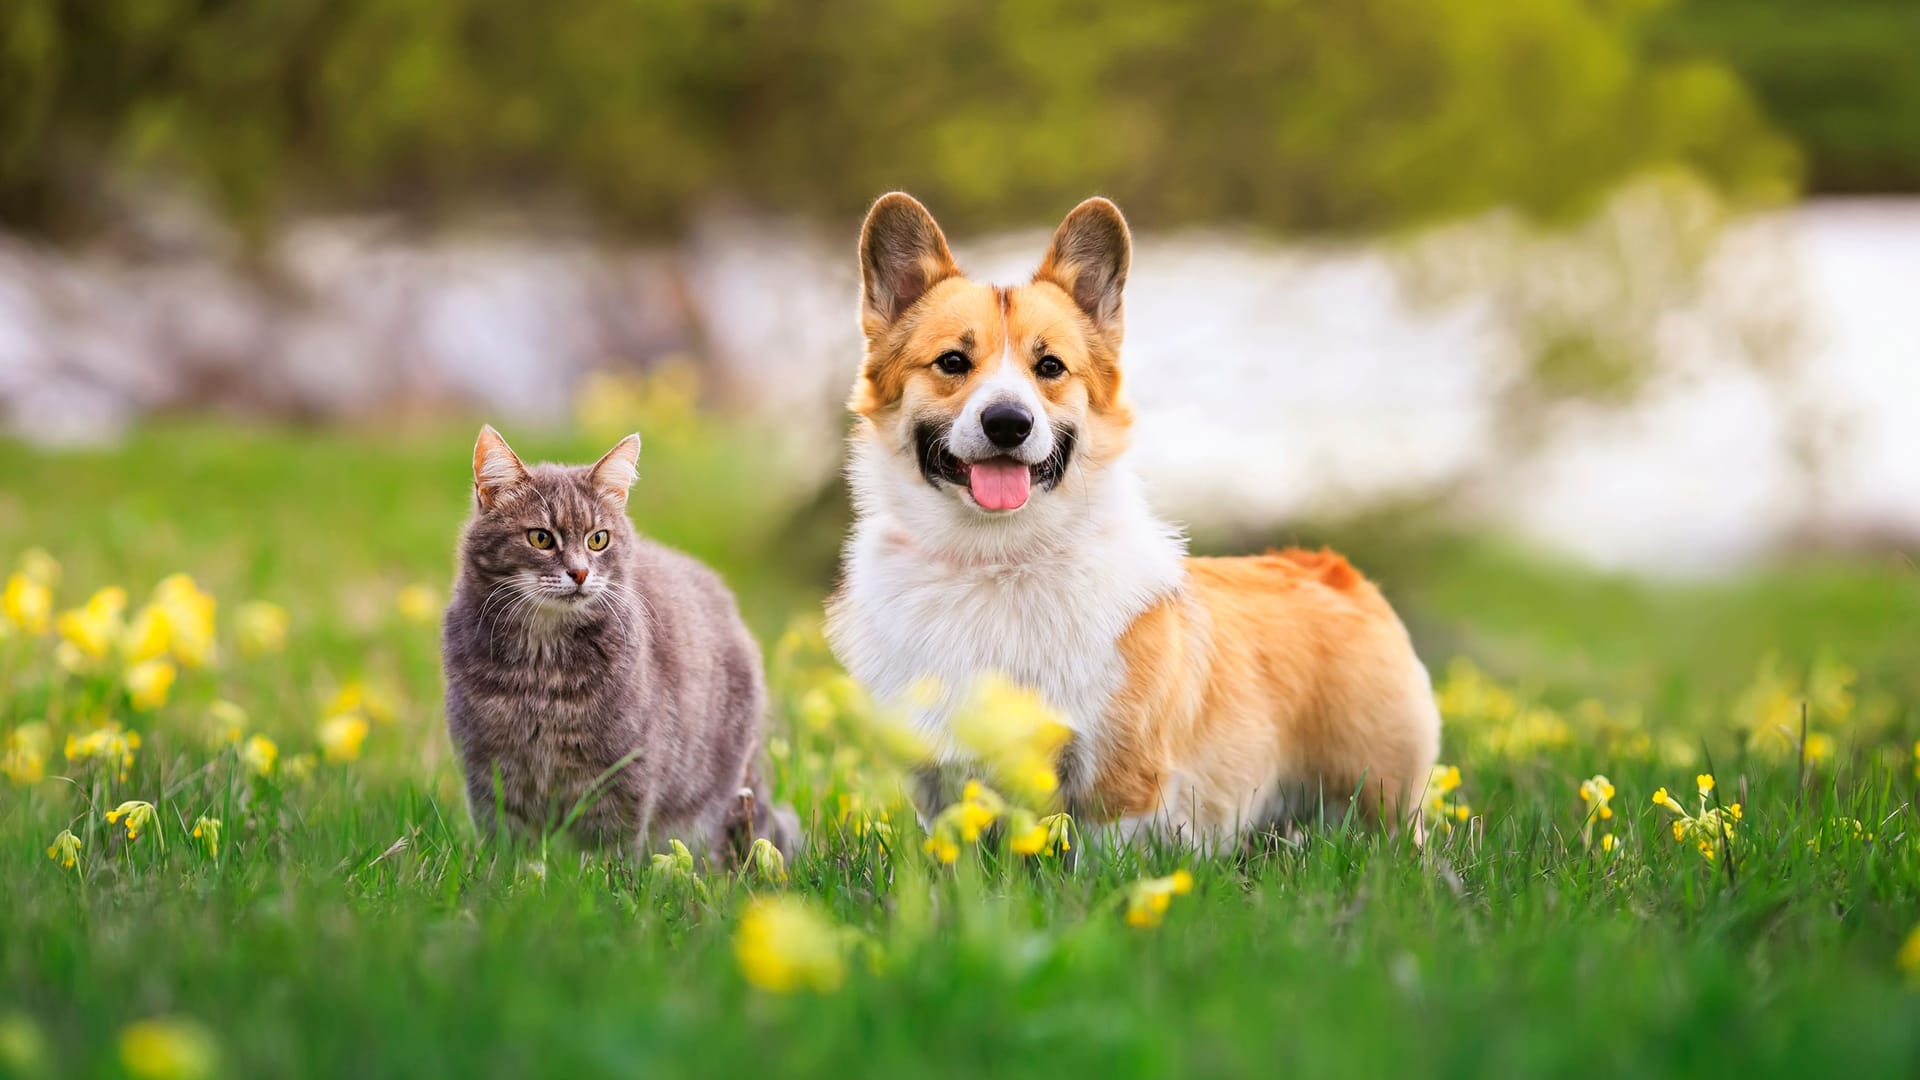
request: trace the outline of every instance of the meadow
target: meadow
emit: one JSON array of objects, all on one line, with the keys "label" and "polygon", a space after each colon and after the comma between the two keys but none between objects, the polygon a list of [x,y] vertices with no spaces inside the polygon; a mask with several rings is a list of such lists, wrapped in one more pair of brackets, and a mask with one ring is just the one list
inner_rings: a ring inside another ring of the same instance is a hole
[{"label": "meadow", "polygon": [[[769,654],[776,786],[806,820],[812,846],[783,867],[762,861],[737,873],[579,852],[560,838],[484,846],[471,828],[441,717],[436,627],[468,498],[470,427],[370,433],[266,430],[196,422],[156,425],[115,450],[55,452],[0,444],[0,576],[9,580],[0,646],[0,1075],[86,1076],[995,1075],[1911,1075],[1920,1070],[1920,756],[1920,570],[1901,556],[1810,557],[1716,583],[1657,583],[1594,574],[1399,518],[1299,528],[1275,536],[1197,537],[1203,550],[1340,543],[1402,609],[1435,676],[1447,726],[1425,848],[1329,819],[1213,857],[1154,846],[1088,853],[1074,823],[1053,818],[1027,752],[1047,739],[1045,713],[1010,691],[983,699],[984,788],[924,834],[898,797],[911,752],[834,669],[817,636],[839,518],[768,481],[751,432],[651,430],[631,508],[642,529],[708,559],[728,577]],[[527,457],[591,460],[598,436],[546,441],[508,432]]]}]

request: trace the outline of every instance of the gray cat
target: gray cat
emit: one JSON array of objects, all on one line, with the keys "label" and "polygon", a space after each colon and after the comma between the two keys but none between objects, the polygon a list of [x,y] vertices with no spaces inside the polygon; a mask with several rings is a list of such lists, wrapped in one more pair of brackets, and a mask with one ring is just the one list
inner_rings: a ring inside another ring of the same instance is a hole
[{"label": "gray cat", "polygon": [[766,837],[787,854],[799,837],[794,813],[771,804],[763,777],[760,730],[766,697],[758,651],[727,589],[712,571],[689,557],[639,537],[625,515],[640,439],[630,434],[592,466],[524,465],[492,427],[483,427],[474,450],[475,511],[462,536],[458,576],[442,632],[449,732],[462,757],[471,811],[482,832],[492,831],[498,807],[512,827],[539,831],[558,827],[583,803],[569,830],[592,843],[659,852],[671,838],[712,854],[729,848],[737,860],[754,837]]}]

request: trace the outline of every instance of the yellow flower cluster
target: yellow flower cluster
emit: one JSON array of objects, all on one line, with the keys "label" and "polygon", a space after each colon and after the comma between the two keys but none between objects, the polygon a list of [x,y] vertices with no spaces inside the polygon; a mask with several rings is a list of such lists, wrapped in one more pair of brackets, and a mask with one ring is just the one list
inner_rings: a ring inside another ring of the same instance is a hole
[{"label": "yellow flower cluster", "polygon": [[953,722],[953,732],[959,744],[976,757],[1003,787],[1017,799],[1030,804],[1046,805],[1058,792],[1056,760],[1072,735],[1071,730],[1037,692],[994,675],[980,680]]},{"label": "yellow flower cluster", "polygon": [[139,732],[125,731],[117,721],[108,721],[84,735],[69,734],[64,745],[64,755],[70,763],[93,761],[115,770],[119,780],[124,781],[128,778],[137,751],[143,743]]},{"label": "yellow flower cluster", "polygon": [[[1597,774],[1579,785],[1579,796],[1587,808],[1582,830],[1583,844],[1591,848],[1596,821],[1608,821],[1615,815],[1609,803],[1616,793],[1613,783],[1605,776]],[[1610,832],[1603,834],[1601,841],[1603,851],[1610,853],[1614,850],[1614,835]]]},{"label": "yellow flower cluster", "polygon": [[1463,784],[1461,770],[1456,766],[1437,764],[1431,770],[1422,805],[1422,813],[1429,823],[1451,831],[1455,822],[1465,823],[1472,818],[1472,809],[1463,799],[1449,799]]},{"label": "yellow flower cluster", "polygon": [[110,824],[117,824],[124,818],[128,841],[136,840],[140,832],[155,815],[155,807],[151,802],[129,799],[105,814],[105,820]]},{"label": "yellow flower cluster", "polygon": [[1126,895],[1125,921],[1130,926],[1138,928],[1151,928],[1160,926],[1171,905],[1172,896],[1190,894],[1194,884],[1191,872],[1181,869],[1166,877],[1144,879],[1131,885]]},{"label": "yellow flower cluster", "polygon": [[220,1057],[217,1045],[211,1034],[198,1024],[187,1020],[170,1018],[141,1021],[128,1026],[121,1034],[119,1045],[121,1063],[127,1074],[137,1080],[203,1080],[219,1071]]},{"label": "yellow flower cluster", "polygon": [[969,780],[965,785],[961,800],[943,809],[935,818],[923,844],[925,852],[939,862],[949,864],[956,862],[963,846],[977,843],[983,834],[1006,810],[1006,800],[977,780]]},{"label": "yellow flower cluster", "polygon": [[77,861],[83,846],[82,842],[69,828],[58,833],[46,851],[47,856],[64,869],[73,869],[77,867]]},{"label": "yellow flower cluster", "polygon": [[19,725],[7,733],[4,744],[0,744],[0,773],[13,783],[24,786],[38,783],[44,778],[46,761],[50,748],[51,736],[47,723],[36,721]]},{"label": "yellow flower cluster", "polygon": [[197,819],[191,831],[192,837],[202,843],[209,857],[217,858],[222,824],[221,820],[203,815]]},{"label": "yellow flower cluster", "polygon": [[828,993],[841,987],[846,975],[846,953],[851,937],[804,901],[792,896],[756,897],[744,910],[734,937],[734,953],[743,974],[754,986],[777,993],[790,993],[804,988]]},{"label": "yellow flower cluster", "polygon": [[1744,816],[1741,804],[1734,803],[1723,806],[1709,806],[1709,800],[1715,787],[1714,776],[1703,773],[1695,778],[1700,801],[1698,813],[1690,813],[1662,787],[1652,795],[1652,802],[1677,816],[1672,825],[1672,833],[1676,842],[1692,842],[1705,860],[1714,861],[1722,844],[1730,848],[1736,838],[1735,829]]},{"label": "yellow flower cluster", "polygon": [[236,614],[235,625],[237,639],[243,656],[255,658],[284,651],[289,636],[290,616],[284,608],[268,602],[255,601],[241,605]]},{"label": "yellow flower cluster", "polygon": [[359,759],[363,744],[369,732],[369,723],[359,715],[350,713],[330,717],[322,722],[319,731],[319,738],[325,760],[331,764],[351,762]]}]

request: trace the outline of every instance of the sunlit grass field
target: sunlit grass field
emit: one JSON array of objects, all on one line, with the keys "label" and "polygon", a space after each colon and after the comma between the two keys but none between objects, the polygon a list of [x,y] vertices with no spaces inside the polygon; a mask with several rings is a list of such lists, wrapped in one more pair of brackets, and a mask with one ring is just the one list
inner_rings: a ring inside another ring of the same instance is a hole
[{"label": "sunlit grass field", "polygon": [[[156,429],[111,452],[48,453],[0,443],[0,575],[18,572],[0,645],[0,729],[8,735],[0,801],[0,1074],[59,1076],[994,1075],[1915,1075],[1920,1065],[1920,945],[1901,950],[1919,919],[1920,572],[1903,558],[1797,564],[1720,584],[1660,586],[1598,576],[1396,522],[1200,543],[1212,548],[1329,540],[1343,544],[1401,606],[1437,679],[1448,726],[1430,844],[1348,830],[1339,819],[1208,859],[1155,848],[1020,855],[1013,823],[1049,808],[1003,784],[1000,826],[934,851],[894,796],[901,751],[832,670],[813,629],[832,568],[832,528],[761,459],[752,434],[708,428],[650,439],[632,505],[641,526],[725,572],[771,659],[778,786],[807,820],[812,847],[784,869],[692,874],[671,859],[614,861],[554,843],[484,848],[470,828],[440,710],[436,623],[467,501],[470,433],[279,433],[190,424]],[[526,456],[587,460],[605,448],[597,438],[545,443],[509,432]],[[83,607],[109,585],[127,592],[118,618]],[[65,621],[35,618],[36,580]]]}]

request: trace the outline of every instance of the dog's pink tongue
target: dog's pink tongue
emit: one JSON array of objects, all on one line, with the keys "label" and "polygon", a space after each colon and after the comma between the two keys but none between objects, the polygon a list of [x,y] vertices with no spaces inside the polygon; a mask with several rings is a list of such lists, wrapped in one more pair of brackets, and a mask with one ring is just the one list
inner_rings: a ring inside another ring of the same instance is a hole
[{"label": "dog's pink tongue", "polygon": [[1014,510],[1024,505],[1030,495],[1030,472],[1028,466],[1007,458],[997,458],[974,463],[969,468],[969,485],[972,496],[981,507],[990,510]]}]

